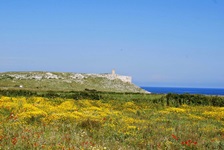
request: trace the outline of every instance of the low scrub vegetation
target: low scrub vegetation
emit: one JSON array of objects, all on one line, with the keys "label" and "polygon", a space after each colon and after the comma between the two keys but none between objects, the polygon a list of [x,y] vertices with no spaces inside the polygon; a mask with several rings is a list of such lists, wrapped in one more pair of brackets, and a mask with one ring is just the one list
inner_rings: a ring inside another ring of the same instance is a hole
[{"label": "low scrub vegetation", "polygon": [[[209,106],[211,101],[205,103],[193,102],[189,102],[185,100],[184,96],[168,94],[164,96],[158,95],[138,95],[124,94],[116,95],[116,93],[110,95],[108,93],[97,100],[92,100],[88,99],[76,100],[74,98],[50,96],[48,97],[32,96],[0,96],[0,149],[71,149],[69,150],[78,149],[112,149],[110,150],[119,149],[129,150],[132,149],[188,149],[224,149],[224,107]],[[198,97],[188,96],[189,100]],[[87,91],[91,93],[96,91]]]},{"label": "low scrub vegetation", "polygon": [[8,90],[0,89],[0,96],[23,96],[28,97],[32,96],[43,97],[52,99],[57,97],[66,98],[77,100],[87,99],[96,100],[106,100],[106,101],[111,99],[116,100],[128,101],[132,100],[139,101],[147,101],[148,103],[159,104],[165,106],[171,106],[178,107],[184,104],[191,105],[196,106],[194,105],[211,106],[217,106],[224,107],[224,97],[220,96],[209,96],[203,95],[181,94],[174,94],[170,93],[165,95],[149,94],[144,93],[118,92],[105,92],[99,91],[92,89],[86,89],[83,91],[50,91],[36,90],[12,89]]},{"label": "low scrub vegetation", "polygon": [[0,73],[0,88],[10,89],[21,89],[32,90],[36,89],[37,90],[45,90],[62,91],[60,90],[67,91],[73,90],[78,91],[83,91],[86,89],[94,89],[98,91],[122,92],[126,92],[145,93],[146,91],[129,82],[129,81],[119,77],[123,77],[121,76],[117,75],[113,76],[112,74],[83,74],[77,73],[55,72],[6,72],[4,73]]}]

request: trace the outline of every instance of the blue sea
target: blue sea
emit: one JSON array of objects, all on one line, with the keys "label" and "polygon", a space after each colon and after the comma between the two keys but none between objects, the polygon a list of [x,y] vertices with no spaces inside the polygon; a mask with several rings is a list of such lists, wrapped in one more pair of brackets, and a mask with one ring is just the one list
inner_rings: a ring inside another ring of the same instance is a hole
[{"label": "blue sea", "polygon": [[144,89],[145,89],[145,90],[155,94],[164,94],[171,93],[182,94],[186,93],[193,94],[212,95],[224,95],[224,88],[191,88],[175,87],[140,87]]}]

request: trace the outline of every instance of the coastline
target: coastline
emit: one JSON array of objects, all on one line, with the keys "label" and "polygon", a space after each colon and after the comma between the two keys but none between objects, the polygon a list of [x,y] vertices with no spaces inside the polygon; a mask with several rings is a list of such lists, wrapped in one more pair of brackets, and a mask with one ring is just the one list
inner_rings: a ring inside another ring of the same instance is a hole
[{"label": "coastline", "polygon": [[141,88],[152,93],[153,94],[165,94],[169,93],[182,94],[187,94],[185,93],[191,94],[195,94],[208,95],[212,96],[210,95],[217,96],[224,96],[224,88],[197,88],[181,87],[151,87],[141,86]]}]

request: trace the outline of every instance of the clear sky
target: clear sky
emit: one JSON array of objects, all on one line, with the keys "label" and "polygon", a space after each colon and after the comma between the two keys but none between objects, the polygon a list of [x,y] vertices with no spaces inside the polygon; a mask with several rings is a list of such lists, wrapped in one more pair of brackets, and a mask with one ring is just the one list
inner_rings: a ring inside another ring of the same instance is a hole
[{"label": "clear sky", "polygon": [[105,73],[109,72],[114,68],[118,74],[129,75],[133,77],[133,82],[140,86],[172,86],[195,87],[220,87],[224,88],[224,0],[0,0],[0,72],[13,71],[56,71],[69,72],[92,73]]}]

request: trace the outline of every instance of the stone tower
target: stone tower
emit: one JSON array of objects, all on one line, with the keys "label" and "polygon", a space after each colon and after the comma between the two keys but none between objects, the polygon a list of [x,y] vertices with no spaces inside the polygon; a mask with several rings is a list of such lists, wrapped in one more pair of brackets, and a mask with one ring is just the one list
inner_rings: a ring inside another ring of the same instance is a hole
[{"label": "stone tower", "polygon": [[115,69],[112,70],[112,75],[115,76],[116,76]]}]

